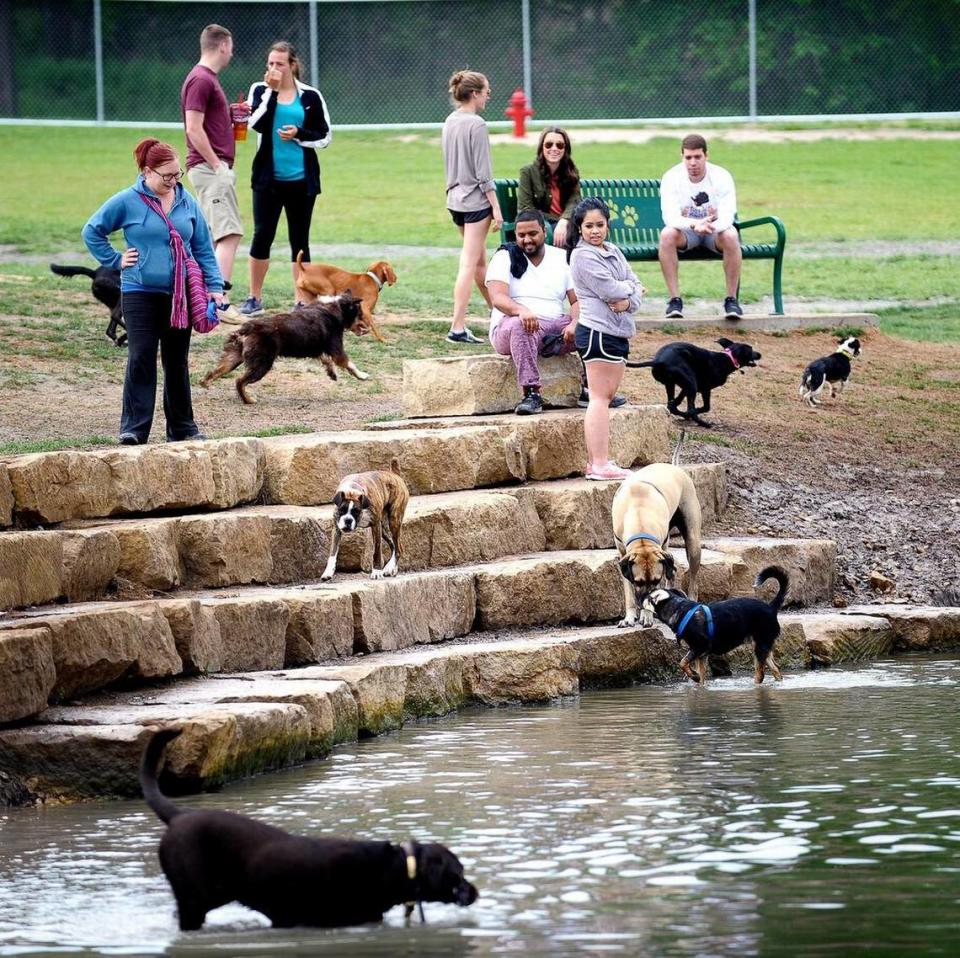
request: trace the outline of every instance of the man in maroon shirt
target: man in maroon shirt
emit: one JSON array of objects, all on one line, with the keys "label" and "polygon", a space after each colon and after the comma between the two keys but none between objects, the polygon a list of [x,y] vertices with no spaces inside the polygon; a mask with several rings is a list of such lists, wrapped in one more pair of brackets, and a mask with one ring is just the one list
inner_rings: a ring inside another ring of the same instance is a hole
[{"label": "man in maroon shirt", "polygon": [[[233,37],[228,29],[216,24],[210,24],[203,29],[200,40],[201,58],[185,79],[181,92],[181,103],[188,147],[187,164],[188,175],[212,234],[217,260],[224,280],[230,281],[237,248],[243,232],[236,192],[236,176],[234,171],[235,147],[230,107],[218,76],[221,70],[229,64],[233,54]],[[221,311],[221,320],[240,323],[246,319],[232,306],[226,305]]]}]

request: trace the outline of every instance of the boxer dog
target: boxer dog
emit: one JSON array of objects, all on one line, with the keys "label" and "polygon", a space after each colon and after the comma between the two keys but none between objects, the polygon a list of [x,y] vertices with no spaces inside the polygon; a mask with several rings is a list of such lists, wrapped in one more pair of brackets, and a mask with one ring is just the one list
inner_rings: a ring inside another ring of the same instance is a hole
[{"label": "boxer dog", "polygon": [[[343,478],[333,499],[334,517],[330,555],[321,579],[328,580],[334,577],[341,535],[372,526],[374,555],[371,577],[376,579],[396,575],[398,570],[398,557],[401,553],[400,534],[405,511],[409,500],[409,491],[400,473],[398,459],[392,458],[390,471],[372,471],[349,475]],[[392,552],[390,560],[384,565],[382,555],[382,539],[387,534]]]},{"label": "boxer dog", "polygon": [[755,585],[758,589],[766,580],[772,578],[778,582],[779,590],[769,604],[751,597],[735,598],[709,604],[701,604],[691,600],[679,590],[656,589],[643,600],[644,611],[651,611],[675,633],[678,643],[683,638],[690,650],[681,661],[680,668],[692,681],[703,684],[706,678],[707,660],[711,654],[726,654],[752,638],[754,643],[755,683],[762,684],[767,667],[777,681],[782,681],[782,674],[773,656],[773,645],[780,633],[778,614],[789,587],[788,575],[777,566],[768,566],[758,573]]},{"label": "boxer dog", "polygon": [[[657,463],[636,471],[623,481],[614,498],[612,509],[613,531],[619,554],[625,601],[625,615],[618,626],[629,627],[636,625],[638,601],[666,581],[672,581],[675,575],[675,563],[667,548],[670,529],[675,527],[683,537],[689,567],[688,592],[693,599],[697,594],[697,579],[701,556],[701,509],[693,482],[685,471],[671,464]],[[653,625],[653,612],[644,608],[641,617],[641,625]]]},{"label": "boxer dog", "polygon": [[181,735],[180,728],[159,730],[148,742],[141,761],[140,781],[146,803],[167,826],[159,845],[160,864],[176,899],[180,929],[186,931],[201,929],[208,912],[234,900],[265,915],[275,927],[334,927],[381,921],[384,913],[396,904],[406,904],[408,917],[414,905],[428,900],[469,906],[478,898],[477,888],[465,879],[461,861],[441,843],[424,844],[297,836],[239,814],[216,810],[194,810],[177,807],[159,789],[158,768],[166,744]]}]

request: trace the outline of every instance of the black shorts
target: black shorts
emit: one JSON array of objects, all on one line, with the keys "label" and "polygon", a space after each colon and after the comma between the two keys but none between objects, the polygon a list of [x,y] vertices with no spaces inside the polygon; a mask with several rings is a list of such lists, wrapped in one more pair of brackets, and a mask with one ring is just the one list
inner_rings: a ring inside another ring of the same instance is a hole
[{"label": "black shorts", "polygon": [[461,227],[468,223],[473,223],[480,222],[488,218],[492,218],[492,207],[488,206],[482,210],[474,211],[466,211],[448,210],[455,224],[459,227]]},{"label": "black shorts", "polygon": [[603,333],[579,324],[575,328],[575,343],[577,351],[584,363],[594,362],[625,363],[629,353],[629,342],[627,338],[608,333]]}]

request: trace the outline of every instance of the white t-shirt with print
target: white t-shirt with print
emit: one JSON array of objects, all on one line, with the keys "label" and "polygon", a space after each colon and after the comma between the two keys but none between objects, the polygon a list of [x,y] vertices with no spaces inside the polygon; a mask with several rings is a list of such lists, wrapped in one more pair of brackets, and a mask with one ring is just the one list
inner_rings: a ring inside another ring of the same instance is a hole
[{"label": "white t-shirt with print", "polygon": [[731,227],[737,210],[735,187],[732,176],[726,169],[707,162],[704,177],[697,183],[690,182],[685,165],[682,161],[664,173],[661,182],[661,209],[664,225],[679,228],[688,228],[692,225],[691,221],[706,218],[710,206],[716,213],[715,228],[719,232]]},{"label": "white t-shirt with print", "polygon": [[[510,297],[514,302],[531,310],[536,316],[546,319],[556,319],[569,311],[568,291],[573,289],[573,282],[564,250],[550,245],[544,247],[544,256],[538,266],[529,261],[523,276],[518,279],[510,274],[510,258],[507,250],[498,250],[492,258],[487,269],[485,282],[487,286],[493,281],[507,283]],[[500,310],[494,308],[491,313],[490,332],[491,336],[504,315]]]}]

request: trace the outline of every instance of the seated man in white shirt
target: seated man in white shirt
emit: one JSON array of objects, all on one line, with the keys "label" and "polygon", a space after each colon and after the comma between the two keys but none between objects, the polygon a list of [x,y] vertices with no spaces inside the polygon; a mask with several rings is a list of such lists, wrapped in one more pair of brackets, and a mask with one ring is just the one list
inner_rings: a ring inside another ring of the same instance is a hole
[{"label": "seated man in white shirt", "polygon": [[[486,275],[486,283],[494,307],[491,314],[490,339],[497,353],[512,356],[523,397],[515,410],[518,415],[536,414],[543,410],[538,357],[542,355],[562,355],[574,351],[574,334],[579,307],[564,249],[547,245],[544,217],[538,210],[527,210],[518,215],[515,228],[516,242],[500,248],[491,259]],[[622,405],[626,400],[618,395],[611,404]],[[588,403],[584,389],[581,396],[582,406]],[[544,353],[544,337],[549,338]]]},{"label": "seated man in white shirt", "polygon": [[661,180],[661,211],[664,224],[659,243],[659,259],[669,296],[666,312],[667,318],[682,318],[684,305],[679,294],[678,273],[678,252],[703,246],[722,256],[726,286],[723,314],[728,319],[740,319],[743,313],[737,299],[742,261],[739,233],[733,224],[737,208],[734,181],[728,170],[707,162],[707,143],[700,134],[690,134],[681,143],[682,162],[665,172]]}]

